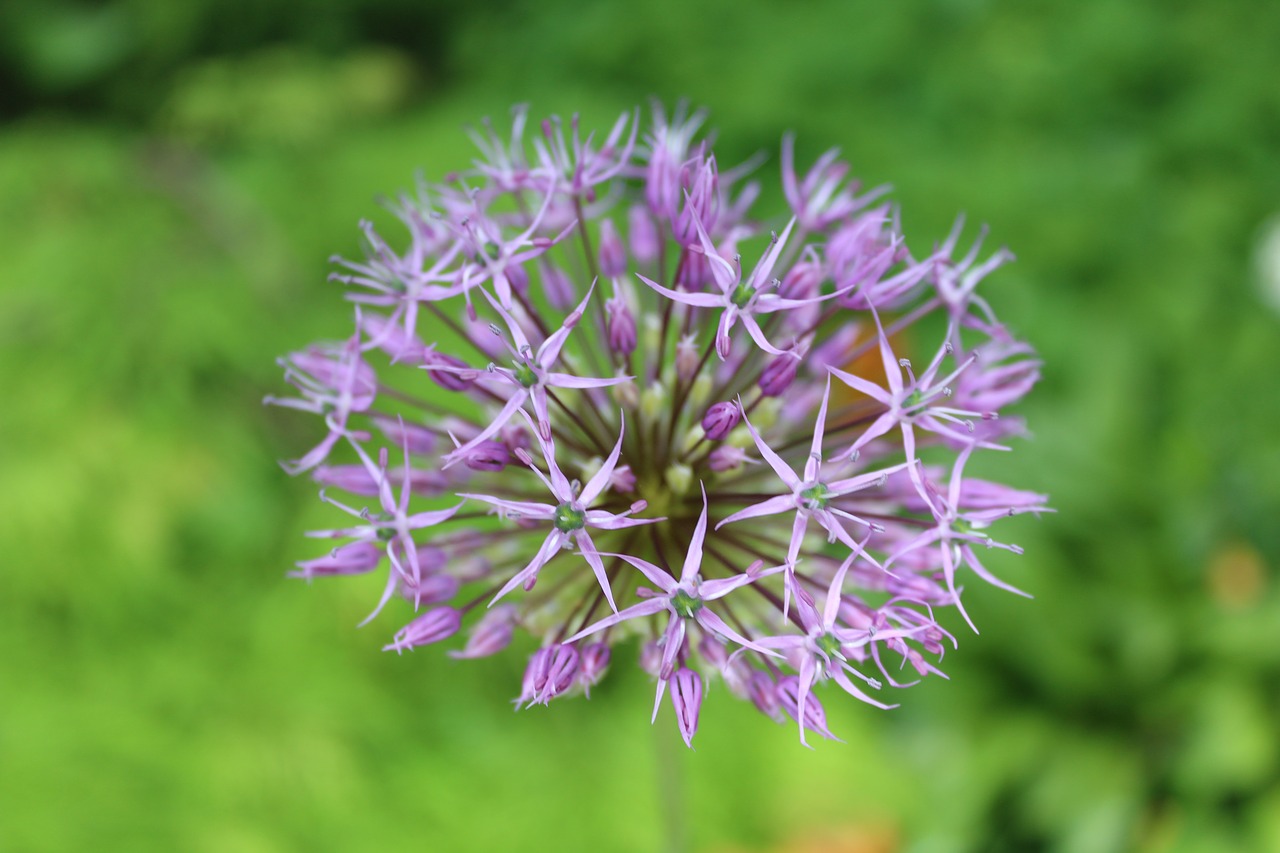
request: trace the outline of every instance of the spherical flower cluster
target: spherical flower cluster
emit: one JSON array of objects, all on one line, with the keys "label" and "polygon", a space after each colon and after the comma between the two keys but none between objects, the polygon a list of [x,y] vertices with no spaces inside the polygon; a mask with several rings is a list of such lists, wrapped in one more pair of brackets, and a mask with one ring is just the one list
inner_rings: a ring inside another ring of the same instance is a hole
[{"label": "spherical flower cluster", "polygon": [[329,553],[297,564],[299,578],[385,572],[382,594],[369,619],[386,609],[415,613],[385,647],[398,652],[449,640],[458,659],[495,655],[521,631],[536,640],[516,702],[520,707],[590,690],[604,675],[618,646],[634,638],[640,665],[656,682],[655,716],[667,695],[685,743],[691,743],[708,679],[716,679],[771,718],[832,738],[815,687],[829,681],[864,703],[889,708],[888,693],[934,673],[951,636],[934,618],[942,607],[957,607],[967,574],[1009,589],[978,556],[991,548],[1021,552],[986,532],[1001,516],[1044,511],[1044,496],[967,476],[966,465],[976,450],[1003,450],[1022,425],[1003,413],[1037,382],[1039,363],[1028,346],[1012,339],[976,288],[1011,256],[1002,249],[980,260],[982,238],[960,250],[962,223],[927,253],[910,250],[883,188],[863,192],[833,150],[798,174],[791,136],[781,143],[782,189],[789,211],[757,219],[752,165],[722,171],[694,113],[657,110],[642,137],[638,112],[623,115],[603,139],[552,118],[528,135],[525,109],[516,109],[509,134],[484,124],[473,168],[389,205],[408,233],[390,242],[365,222],[366,258],[336,261],[354,311],[354,329],[346,340],[314,345],[281,360],[296,396],[268,401],[321,416],[320,442],[285,468],[320,482],[322,499],[353,517],[349,526],[311,534],[340,541]]}]

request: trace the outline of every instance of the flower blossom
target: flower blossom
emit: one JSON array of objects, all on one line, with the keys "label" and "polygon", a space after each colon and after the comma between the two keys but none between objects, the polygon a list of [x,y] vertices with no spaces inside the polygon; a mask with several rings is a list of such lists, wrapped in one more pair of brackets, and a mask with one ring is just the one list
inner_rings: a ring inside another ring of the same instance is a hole
[{"label": "flower blossom", "polygon": [[619,650],[639,640],[637,668],[655,687],[651,720],[668,713],[686,746],[696,740],[704,700],[725,695],[745,699],[767,719],[832,739],[822,691],[883,710],[899,704],[897,692],[942,673],[942,656],[958,644],[949,626],[977,622],[961,602],[970,578],[1014,592],[1006,559],[1022,553],[995,528],[1010,515],[1047,513],[1046,498],[1033,488],[970,476],[966,468],[989,451],[1010,452],[1025,433],[1016,407],[1039,380],[1040,361],[995,315],[989,280],[1013,255],[959,247],[962,224],[924,253],[882,188],[864,192],[834,148],[805,169],[790,133],[781,139],[782,210],[758,212],[760,159],[727,164],[702,132],[706,114],[680,106],[645,122],[628,110],[602,134],[553,116],[529,129],[529,110],[518,106],[506,131],[487,121],[472,136],[480,153],[469,167],[420,184],[389,206],[404,232],[391,240],[363,222],[365,258],[334,261],[352,309],[352,327],[333,342],[298,347],[280,363],[296,395],[266,400],[312,421],[309,449],[283,467],[316,481],[323,501],[352,520],[309,535],[329,542],[327,553],[300,554],[290,575],[306,580],[386,572],[380,598],[362,625],[394,618],[379,644],[397,654],[435,644],[460,661],[502,654],[522,636],[536,641],[512,698],[519,709],[585,696],[625,662]]}]

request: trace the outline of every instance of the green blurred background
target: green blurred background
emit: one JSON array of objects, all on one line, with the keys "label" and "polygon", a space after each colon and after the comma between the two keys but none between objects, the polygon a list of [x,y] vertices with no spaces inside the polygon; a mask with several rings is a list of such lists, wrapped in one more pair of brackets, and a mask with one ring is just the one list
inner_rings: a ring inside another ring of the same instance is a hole
[{"label": "green blurred background", "polygon": [[[1045,380],[1023,409],[1036,437],[984,469],[1050,495],[1058,515],[1005,524],[1027,556],[991,562],[1035,601],[970,584],[969,608],[983,629],[945,661],[951,676],[904,693],[902,709],[886,714],[832,694],[827,711],[848,744],[821,743],[814,753],[720,689],[706,700],[695,753],[677,752],[690,844],[699,851],[972,851],[1280,851],[1280,313],[1280,4],[1249,2],[849,2],[506,2],[484,6],[427,0],[123,0],[101,3],[44,0],[0,6],[0,851],[657,850],[663,842],[660,750],[679,741],[669,710],[649,727],[650,684],[626,659],[592,698],[514,714],[522,654],[457,665],[434,650],[399,657],[378,651],[398,622],[354,630],[374,591],[361,581],[303,584],[283,578],[292,562],[315,554],[300,531],[335,523],[308,483],[288,479],[274,462],[309,445],[311,423],[259,404],[282,387],[273,357],[347,326],[347,307],[326,279],[328,256],[358,252],[356,222],[421,169],[436,180],[471,160],[463,125],[527,100],[536,114],[579,112],[598,127],[650,95],[708,105],[725,162],[776,149],[783,130],[796,129],[803,160],[836,143],[868,182],[893,182],[912,245],[927,247],[965,210],[1020,256],[988,289],[1002,318],[1043,352]],[[767,205],[780,203],[775,157],[764,168]]]}]

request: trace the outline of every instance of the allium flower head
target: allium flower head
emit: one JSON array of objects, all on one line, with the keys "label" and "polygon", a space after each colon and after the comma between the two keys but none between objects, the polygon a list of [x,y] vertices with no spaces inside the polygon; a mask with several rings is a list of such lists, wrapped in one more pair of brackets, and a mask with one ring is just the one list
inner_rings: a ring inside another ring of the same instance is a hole
[{"label": "allium flower head", "polygon": [[367,258],[336,261],[353,310],[352,331],[281,360],[298,396],[267,401],[320,416],[317,443],[285,468],[322,484],[321,497],[354,520],[311,535],[339,541],[331,551],[297,563],[301,579],[386,572],[372,615],[400,620],[384,647],[398,653],[441,642],[460,660],[498,654],[524,636],[537,645],[513,694],[518,708],[591,691],[623,653],[655,682],[654,718],[668,699],[681,737],[691,745],[710,683],[717,680],[771,719],[831,738],[820,696],[824,682],[873,707],[894,707],[896,691],[935,674],[951,635],[936,620],[951,607],[973,624],[960,599],[969,576],[1014,591],[977,556],[986,549],[1022,552],[988,532],[1004,516],[1046,510],[1043,495],[965,474],[974,454],[1008,450],[1022,423],[1005,415],[1039,379],[1035,353],[1001,326],[979,284],[1013,256],[1003,249],[981,259],[982,236],[957,258],[963,223],[931,251],[912,252],[883,188],[863,193],[834,149],[801,174],[792,136],[782,139],[781,211],[756,211],[755,163],[726,169],[701,133],[704,115],[681,107],[642,128],[638,112],[625,114],[602,136],[552,117],[526,142],[528,113],[518,108],[509,133],[484,122],[473,167],[391,205],[409,235],[397,244],[363,224]]}]

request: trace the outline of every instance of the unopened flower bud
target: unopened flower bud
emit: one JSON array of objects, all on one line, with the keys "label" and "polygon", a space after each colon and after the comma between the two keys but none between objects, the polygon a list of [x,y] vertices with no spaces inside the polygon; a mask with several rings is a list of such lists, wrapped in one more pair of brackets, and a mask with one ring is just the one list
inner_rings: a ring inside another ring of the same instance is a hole
[{"label": "unopened flower bud", "polygon": [[578,678],[579,682],[589,697],[589,689],[600,681],[609,666],[611,655],[611,650],[608,644],[600,642],[588,645],[581,650]]},{"label": "unopened flower bud", "polygon": [[699,357],[694,336],[686,335],[680,339],[676,346],[675,365],[677,377],[683,382],[688,382],[697,372],[699,365]]},{"label": "unopened flower bud", "polygon": [[410,454],[426,455],[433,452],[436,445],[436,434],[424,427],[406,422],[399,419],[375,415],[372,419],[381,432],[395,445],[407,449]]},{"label": "unopened flower bud", "polygon": [[643,205],[637,204],[631,207],[628,213],[628,227],[631,252],[640,263],[648,263],[657,258],[662,240],[657,227]]},{"label": "unopened flower bud", "polygon": [[662,336],[661,323],[658,317],[652,313],[642,314],[641,330],[643,347],[650,351],[656,351],[662,342]]},{"label": "unopened flower bud", "polygon": [[654,641],[650,641],[643,644],[640,651],[639,664],[642,670],[651,676],[657,677],[662,666],[662,648]]},{"label": "unopened flower bud", "polygon": [[763,713],[776,721],[781,721],[780,709],[776,695],[776,686],[772,678],[767,672],[754,669],[747,683],[747,695],[754,705]]},{"label": "unopened flower bud", "polygon": [[442,574],[427,574],[417,580],[401,577],[398,582],[398,590],[403,597],[412,602],[416,608],[426,605],[442,603],[453,598],[460,586],[458,579],[450,575]]},{"label": "unopened flower bud", "polygon": [[337,547],[329,554],[319,558],[297,563],[300,571],[290,572],[290,576],[310,579],[317,576],[348,575],[362,574],[376,568],[384,552],[372,542],[364,541],[357,541]]},{"label": "unopened flower bud", "polygon": [[690,251],[686,254],[684,263],[679,267],[676,282],[677,288],[693,292],[703,291],[715,280],[710,263],[704,255],[699,252]]},{"label": "unopened flower bud", "polygon": [[714,156],[709,156],[704,159],[689,161],[681,171],[680,182],[684,191],[682,203],[672,223],[675,239],[684,246],[696,246],[699,239],[695,220],[708,232],[712,231],[718,218],[719,204],[718,173]]},{"label": "unopened flower bud", "polygon": [[626,302],[616,296],[606,302],[607,320],[607,337],[610,348],[613,352],[624,355],[628,355],[636,349],[637,341],[637,331],[634,318]]},{"label": "unopened flower bud", "polygon": [[502,471],[511,461],[511,454],[507,446],[500,442],[492,440],[486,440],[467,451],[463,458],[464,463],[468,468],[478,471]]},{"label": "unopened flower bud", "polygon": [[617,404],[629,410],[633,410],[639,405],[640,393],[636,383],[632,380],[628,380],[612,386],[611,390],[613,397]]},{"label": "unopened flower bud", "polygon": [[[777,424],[781,408],[781,401],[775,397],[764,397],[754,405],[754,413],[752,417],[752,424],[761,432],[771,429]],[[752,441],[748,433],[744,438],[744,446],[752,446]]]},{"label": "unopened flower bud", "polygon": [[626,274],[627,262],[626,249],[611,219],[606,219],[601,223],[599,258],[599,270],[601,275],[610,278],[619,277]]},{"label": "unopened flower bud", "polygon": [[741,417],[741,410],[737,402],[719,402],[709,407],[702,420],[702,426],[707,439],[714,441],[718,441],[724,438],[734,428],[738,425]]},{"label": "unopened flower bud", "polygon": [[544,291],[548,301],[553,308],[562,311],[570,309],[576,303],[575,289],[571,280],[566,273],[554,265],[546,264],[543,268],[543,283]]},{"label": "unopened flower bud", "polygon": [[718,669],[722,669],[728,662],[729,654],[723,642],[710,633],[704,633],[697,645],[698,654],[709,663]]},{"label": "unopened flower bud", "polygon": [[505,269],[505,273],[511,288],[521,294],[527,293],[530,281],[529,274],[522,264],[510,264]]},{"label": "unopened flower bud", "polygon": [[544,653],[537,669],[533,675],[534,696],[532,701],[546,704],[553,698],[563,693],[573,685],[579,665],[579,651],[570,645],[556,644],[539,650]]},{"label": "unopened flower bud", "polygon": [[725,444],[715,448],[709,455],[708,464],[711,470],[719,473],[737,469],[744,463],[747,458],[745,451],[732,445]]},{"label": "unopened flower bud", "polygon": [[450,391],[464,391],[473,385],[473,379],[458,372],[430,369],[437,366],[457,368],[467,368],[466,363],[453,356],[437,352],[429,352],[424,362],[429,377],[440,386]]},{"label": "unopened flower bud", "polygon": [[761,391],[765,396],[774,397],[782,395],[790,387],[796,376],[800,361],[799,357],[793,353],[784,353],[773,358],[762,372],[758,383]]},{"label": "unopened flower bud", "polygon": [[796,676],[786,676],[778,682],[775,693],[779,707],[789,716],[800,723],[803,727],[828,738],[834,738],[827,725],[824,708],[819,699],[810,691],[805,698],[804,709],[800,708],[799,697],[800,693],[799,680]]},{"label": "unopened flower bud", "polygon": [[661,383],[653,383],[640,394],[640,407],[642,415],[651,421],[665,412],[666,398],[665,389]]},{"label": "unopened flower bud", "polygon": [[825,378],[828,367],[843,367],[848,364],[860,331],[859,326],[851,321],[836,330],[820,344],[814,348],[806,361],[807,369],[819,378]]},{"label": "unopened flower bud", "polygon": [[673,674],[668,683],[679,729],[686,745],[691,747],[691,740],[697,730],[702,696],[702,685],[700,676],[692,670],[682,667]]},{"label": "unopened flower bud", "polygon": [[712,378],[704,373],[699,375],[695,380],[689,391],[688,398],[689,405],[694,408],[701,407],[706,401],[710,395],[713,385]]},{"label": "unopened flower bud", "polygon": [[692,468],[688,464],[678,463],[668,467],[665,473],[665,481],[672,492],[677,495],[685,495],[692,486],[693,478]]},{"label": "unopened flower bud", "polygon": [[793,265],[780,282],[777,293],[780,297],[788,299],[805,299],[812,298],[818,295],[819,287],[824,276],[821,264],[814,261],[800,261]]},{"label": "unopened flower bud", "polygon": [[630,467],[625,465],[616,467],[610,476],[609,487],[611,491],[624,494],[634,492],[637,483],[636,478]]},{"label": "unopened flower bud", "polygon": [[472,628],[467,644],[463,650],[450,652],[451,657],[462,659],[486,657],[500,652],[508,646],[512,640],[515,618],[518,610],[512,605],[501,605],[492,609]]},{"label": "unopened flower bud", "polygon": [[379,494],[379,481],[364,465],[321,465],[311,473],[314,481],[326,487],[338,488],[353,494],[370,496]]},{"label": "unopened flower bud", "polygon": [[398,652],[419,646],[435,643],[451,637],[460,629],[461,613],[453,607],[442,606],[428,611],[415,619],[396,633],[392,643],[384,647],[384,651],[394,650]]}]

